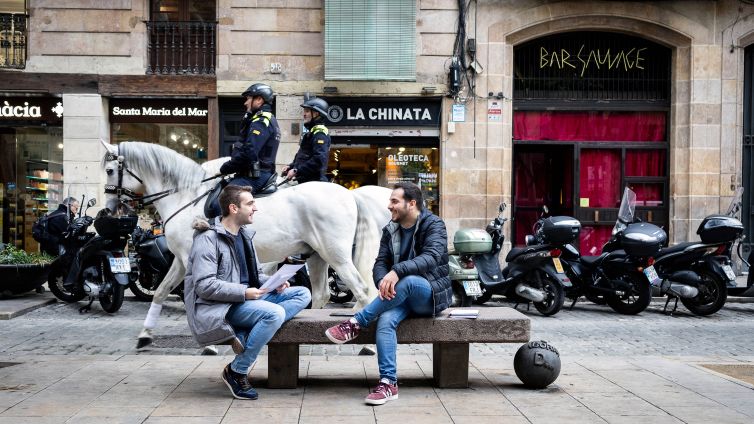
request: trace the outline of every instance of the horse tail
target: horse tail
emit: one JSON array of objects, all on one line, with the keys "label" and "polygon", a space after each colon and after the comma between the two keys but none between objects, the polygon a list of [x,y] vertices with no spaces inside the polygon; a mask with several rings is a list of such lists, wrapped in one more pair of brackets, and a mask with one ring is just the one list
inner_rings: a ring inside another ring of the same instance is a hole
[{"label": "horse tail", "polygon": [[352,190],[357,206],[357,224],[354,241],[354,246],[352,258],[355,266],[366,284],[368,288],[368,294],[377,293],[373,283],[372,269],[379,251],[379,245],[381,236],[382,228],[387,222],[383,222],[384,216],[374,209],[381,206],[386,211],[387,200],[384,205],[379,205],[377,200],[369,196],[369,194],[363,190],[367,188],[362,189]]}]

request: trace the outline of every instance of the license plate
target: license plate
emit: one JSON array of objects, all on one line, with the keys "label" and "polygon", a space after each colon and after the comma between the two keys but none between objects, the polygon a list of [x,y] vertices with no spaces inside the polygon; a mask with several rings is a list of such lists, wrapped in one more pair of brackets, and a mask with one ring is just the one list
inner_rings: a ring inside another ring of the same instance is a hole
[{"label": "license plate", "polygon": [[653,266],[649,266],[644,269],[644,273],[648,280],[650,284],[654,286],[657,286],[662,282]]},{"label": "license plate", "polygon": [[479,281],[463,281],[463,286],[467,296],[481,296],[482,292]]},{"label": "license plate", "polygon": [[723,265],[722,268],[729,280],[734,281],[736,280],[736,278],[735,274],[732,269],[730,265]]},{"label": "license plate", "polygon": [[552,258],[554,266],[557,272],[557,273],[564,274],[564,270],[561,262],[559,258],[555,257],[553,258]]},{"label": "license plate", "polygon": [[110,268],[113,273],[127,273],[131,272],[131,267],[129,258],[125,257],[119,258],[109,258]]}]

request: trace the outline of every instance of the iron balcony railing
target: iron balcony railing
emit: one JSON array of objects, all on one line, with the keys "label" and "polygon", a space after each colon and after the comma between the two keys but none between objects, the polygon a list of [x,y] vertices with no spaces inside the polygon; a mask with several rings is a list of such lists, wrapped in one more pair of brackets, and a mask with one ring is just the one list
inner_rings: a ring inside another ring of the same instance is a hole
[{"label": "iron balcony railing", "polygon": [[146,72],[148,74],[215,74],[216,29],[217,23],[211,22],[187,21],[183,22],[147,21],[148,40],[147,51],[149,61]]},{"label": "iron balcony railing", "polygon": [[26,58],[28,15],[21,13],[0,13],[0,68],[8,68],[21,69],[25,68]]}]

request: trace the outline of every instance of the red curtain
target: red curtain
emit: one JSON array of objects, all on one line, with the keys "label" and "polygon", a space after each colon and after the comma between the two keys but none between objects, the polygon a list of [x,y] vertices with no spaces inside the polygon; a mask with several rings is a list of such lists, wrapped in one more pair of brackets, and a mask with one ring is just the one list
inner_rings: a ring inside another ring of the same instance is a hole
[{"label": "red curtain", "polygon": [[517,111],[514,115],[513,140],[520,140],[589,141],[664,141],[666,132],[666,112],[642,112],[578,111],[571,112],[565,111]]},{"label": "red curtain", "polygon": [[620,163],[621,159],[619,150],[609,149],[582,149],[580,156],[580,199],[588,199],[588,205],[582,205],[591,208],[613,208],[618,206],[620,202]]},{"label": "red curtain", "polygon": [[586,256],[595,256],[601,254],[603,245],[610,239],[613,227],[609,226],[586,226],[582,228],[580,235],[580,254]]}]

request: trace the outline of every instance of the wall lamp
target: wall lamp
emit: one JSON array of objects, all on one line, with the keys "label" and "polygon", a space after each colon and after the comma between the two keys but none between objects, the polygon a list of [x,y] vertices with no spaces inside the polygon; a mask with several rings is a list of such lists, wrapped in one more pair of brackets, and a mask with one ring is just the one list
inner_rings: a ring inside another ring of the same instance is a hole
[{"label": "wall lamp", "polygon": [[425,86],[421,88],[421,93],[425,95],[430,95],[435,93],[436,89],[436,87],[432,86]]},{"label": "wall lamp", "polygon": [[336,93],[338,92],[338,88],[335,86],[326,86],[324,87],[323,88],[323,92],[327,94],[331,94]]}]

